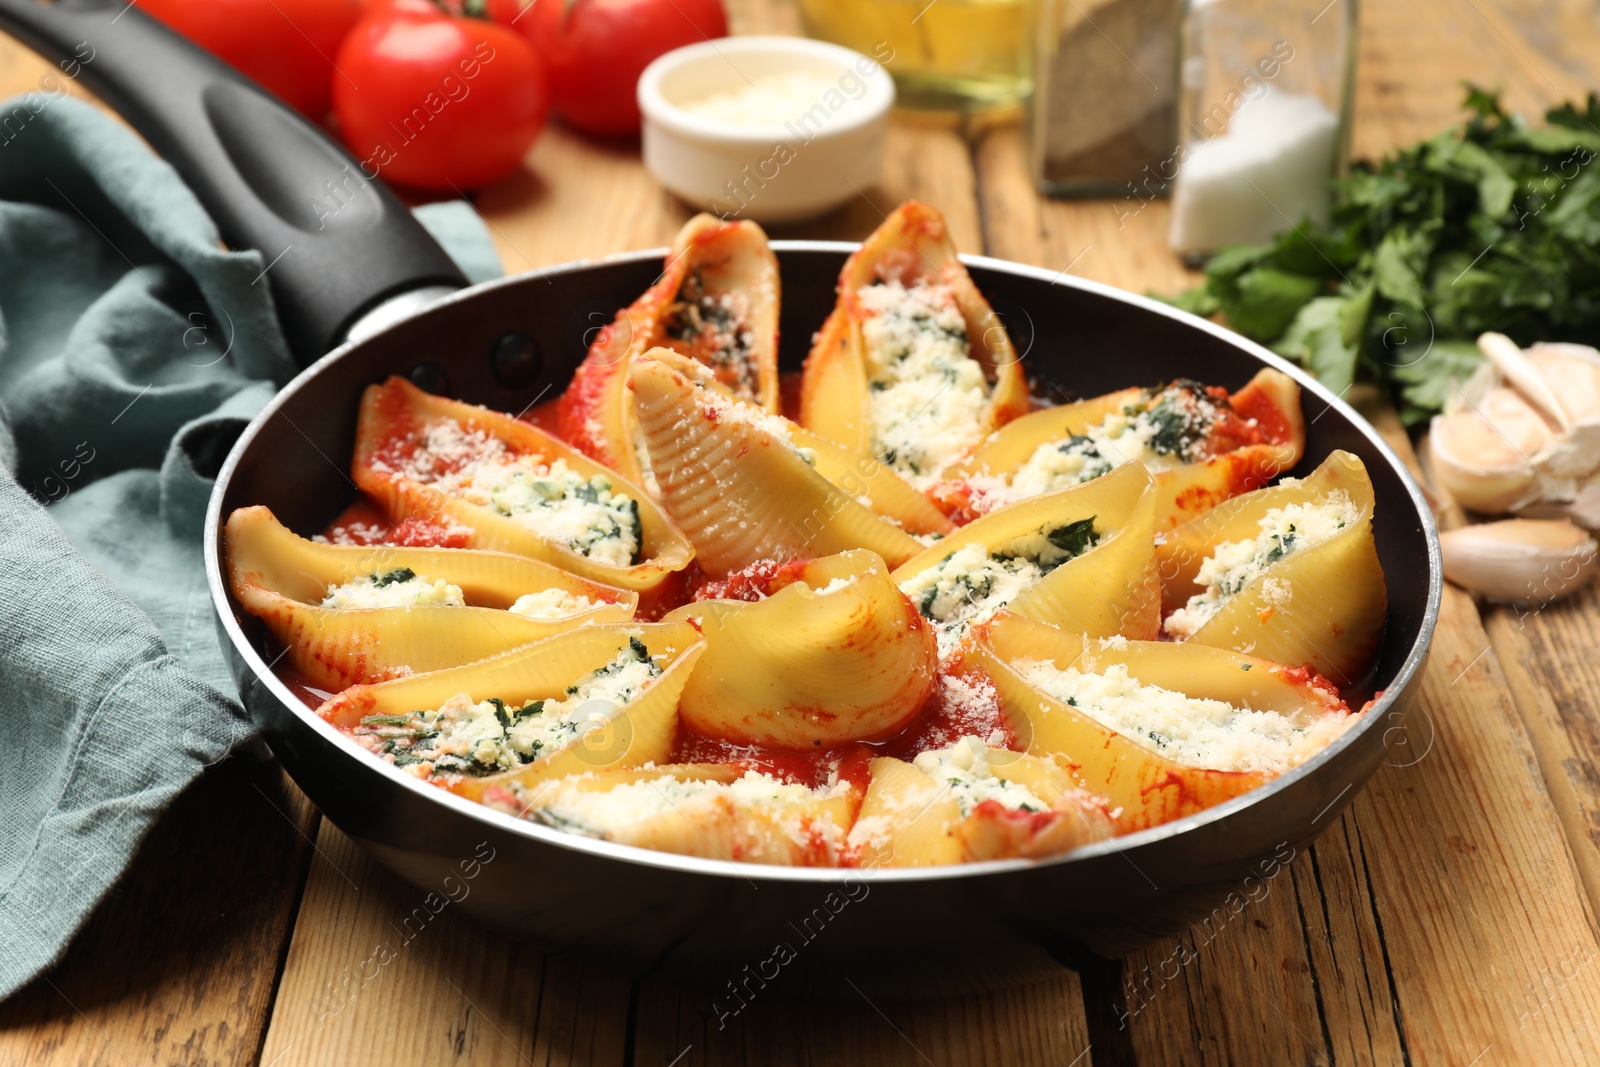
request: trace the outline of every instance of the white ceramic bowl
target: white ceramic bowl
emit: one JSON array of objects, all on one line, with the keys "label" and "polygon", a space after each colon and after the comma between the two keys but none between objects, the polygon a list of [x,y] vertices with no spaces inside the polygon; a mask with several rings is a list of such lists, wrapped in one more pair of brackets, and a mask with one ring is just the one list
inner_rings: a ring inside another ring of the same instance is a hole
[{"label": "white ceramic bowl", "polygon": [[[642,146],[645,165],[666,188],[690,203],[724,217],[779,222],[817,215],[845,203],[876,180],[882,163],[889,112],[895,99],[891,75],[869,57],[836,45],[798,37],[732,37],[682,47],[657,58],[642,74],[636,91],[643,116]],[[803,75],[829,86],[814,99],[795,100],[792,115],[774,115],[768,124],[750,125],[712,119],[685,108],[710,96],[745,91],[765,77]]]}]

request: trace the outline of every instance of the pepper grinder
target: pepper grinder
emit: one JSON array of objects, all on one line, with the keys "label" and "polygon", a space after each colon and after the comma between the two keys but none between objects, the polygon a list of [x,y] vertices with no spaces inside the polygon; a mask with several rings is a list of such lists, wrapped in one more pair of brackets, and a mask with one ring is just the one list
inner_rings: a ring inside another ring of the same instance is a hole
[{"label": "pepper grinder", "polygon": [[1164,181],[1157,179],[1163,160],[1170,160],[1176,147],[1177,53],[1180,0],[1041,0],[1037,25],[1034,83],[1028,102],[1030,168],[1038,188],[1049,195],[1075,197],[1111,197],[1127,201],[1126,211],[1135,211],[1147,200],[1164,194]]}]

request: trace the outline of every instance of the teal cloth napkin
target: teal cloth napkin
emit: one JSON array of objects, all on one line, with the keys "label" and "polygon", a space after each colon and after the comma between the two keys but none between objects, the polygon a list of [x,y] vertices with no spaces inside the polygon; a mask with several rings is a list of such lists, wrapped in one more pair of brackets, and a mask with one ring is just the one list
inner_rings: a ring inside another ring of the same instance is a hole
[{"label": "teal cloth napkin", "polygon": [[[213,476],[244,424],[294,372],[256,252],[225,251],[212,221],[175,173],[118,124],[84,103],[32,94],[0,105],[0,114],[31,117],[0,149],[0,603],[0,888],[0,999],[49,966],[124,868],[155,817],[200,771],[252,736],[216,641],[200,551],[202,520]],[[475,281],[500,273],[493,245],[471,206],[458,202],[419,209],[418,214]]]}]

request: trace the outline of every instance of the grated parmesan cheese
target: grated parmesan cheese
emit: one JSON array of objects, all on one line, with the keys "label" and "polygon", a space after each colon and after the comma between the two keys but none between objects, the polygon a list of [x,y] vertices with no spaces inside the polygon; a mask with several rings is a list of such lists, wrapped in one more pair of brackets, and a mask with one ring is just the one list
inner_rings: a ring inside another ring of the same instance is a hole
[{"label": "grated parmesan cheese", "polygon": [[924,752],[914,758],[913,765],[943,786],[947,786],[958,803],[961,816],[965,818],[982,802],[994,800],[1010,811],[1041,812],[1050,810],[1051,805],[1038,797],[1027,788],[1004,777],[1004,760],[1015,755],[1008,751],[991,749],[979,738],[968,735],[947,749]]},{"label": "grated parmesan cheese", "polygon": [[346,582],[329,586],[319,606],[341,609],[408,608],[416,606],[465,606],[464,594],[459,586],[417,575],[408,568],[397,568],[361,576]]},{"label": "grated parmesan cheese", "polygon": [[1224,410],[1198,383],[1182,379],[1161,390],[1146,390],[1142,399],[1110,415],[1080,435],[1042,444],[1011,477],[1005,498],[1013,501],[1072,486],[1098,477],[1125,463],[1138,462],[1153,472],[1168,470],[1203,458],[1205,439]]},{"label": "grated parmesan cheese", "polygon": [[[1261,533],[1251,540],[1219,543],[1201,565],[1194,580],[1204,588],[1164,620],[1163,631],[1182,640],[1193,636],[1233,597],[1240,593],[1276,563],[1314,545],[1321,543],[1360,519],[1360,510],[1343,491],[1335,491],[1319,502],[1289,505],[1268,511],[1259,521]],[[1293,591],[1286,580],[1267,578],[1262,591],[1269,604],[1279,607],[1288,603]]]},{"label": "grated parmesan cheese", "polygon": [[941,659],[954,651],[971,625],[986,621],[1035,582],[1097,543],[1093,518],[1022,536],[992,552],[983,544],[969,544],[903,582],[899,588],[934,626]]},{"label": "grated parmesan cheese", "polygon": [[782,781],[770,775],[751,770],[731,783],[664,777],[617,785],[602,791],[581,789],[576,781],[565,780],[534,787],[513,786],[510,790],[526,810],[525,817],[571,832],[605,839],[647,819],[675,812],[694,823],[696,811],[730,803],[744,809],[756,809],[782,818],[788,809],[793,810],[795,835],[800,836],[804,805],[842,795],[850,788],[846,784],[836,783],[816,789]]},{"label": "grated parmesan cheese", "polygon": [[[453,419],[440,419],[428,424],[415,451],[395,473],[476,505],[491,508],[543,538],[589,558],[617,566],[629,566],[640,559],[643,537],[637,502],[626,495],[614,492],[611,479],[601,473],[589,477],[570,469],[563,458],[546,465],[534,457],[511,452],[504,442],[479,430],[468,430]],[[391,469],[375,463],[375,469]]]},{"label": "grated parmesan cheese", "polygon": [[895,280],[863,287],[857,295],[867,315],[862,327],[869,385],[869,416],[874,454],[921,491],[929,487],[943,470],[975,447],[982,436],[990,390],[981,364],[971,358],[966,324],[949,285],[919,283],[908,289]]},{"label": "grated parmesan cheese", "polygon": [[586,611],[598,606],[602,602],[558,588],[551,588],[540,592],[522,595],[508,610],[513,613],[534,619],[549,620],[562,618]]},{"label": "grated parmesan cheese", "polygon": [[712,121],[747,127],[776,127],[799,119],[829,92],[838,93],[837,81],[807,70],[757,76],[731,91],[714,93],[680,105],[687,112]]},{"label": "grated parmesan cheese", "polygon": [[1142,684],[1130,676],[1125,665],[1115,663],[1098,672],[1070,667],[1062,671],[1049,661],[1019,660],[1011,665],[1026,682],[1133,742],[1181,765],[1208,769],[1280,774],[1315,754],[1345,731],[1356,717],[1347,715],[1288,716],[1274,711],[1257,711],[1214,699],[1198,698],[1154,685]]}]

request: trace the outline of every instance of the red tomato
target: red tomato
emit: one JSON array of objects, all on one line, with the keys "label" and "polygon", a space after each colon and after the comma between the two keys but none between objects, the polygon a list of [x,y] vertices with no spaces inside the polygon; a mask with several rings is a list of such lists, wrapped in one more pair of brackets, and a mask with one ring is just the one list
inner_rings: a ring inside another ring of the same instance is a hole
[{"label": "red tomato", "polygon": [[345,35],[364,13],[360,0],[139,0],[139,8],[218,56],[317,122],[328,113],[334,58]]},{"label": "red tomato", "polygon": [[642,122],[636,99],[636,82],[646,66],[658,56],[682,46],[727,35],[727,19],[720,0],[535,0],[516,26],[532,40],[550,67],[555,107],[571,125],[594,134],[617,135],[638,133]]},{"label": "red tomato", "polygon": [[546,121],[549,105],[548,77],[540,58],[523,38],[505,27],[476,19],[453,17],[392,1],[375,9],[349,33],[336,61],[342,75],[333,79],[334,103],[342,137],[369,176],[376,173],[398,184],[437,192],[479,187],[503,176],[518,167]]}]

